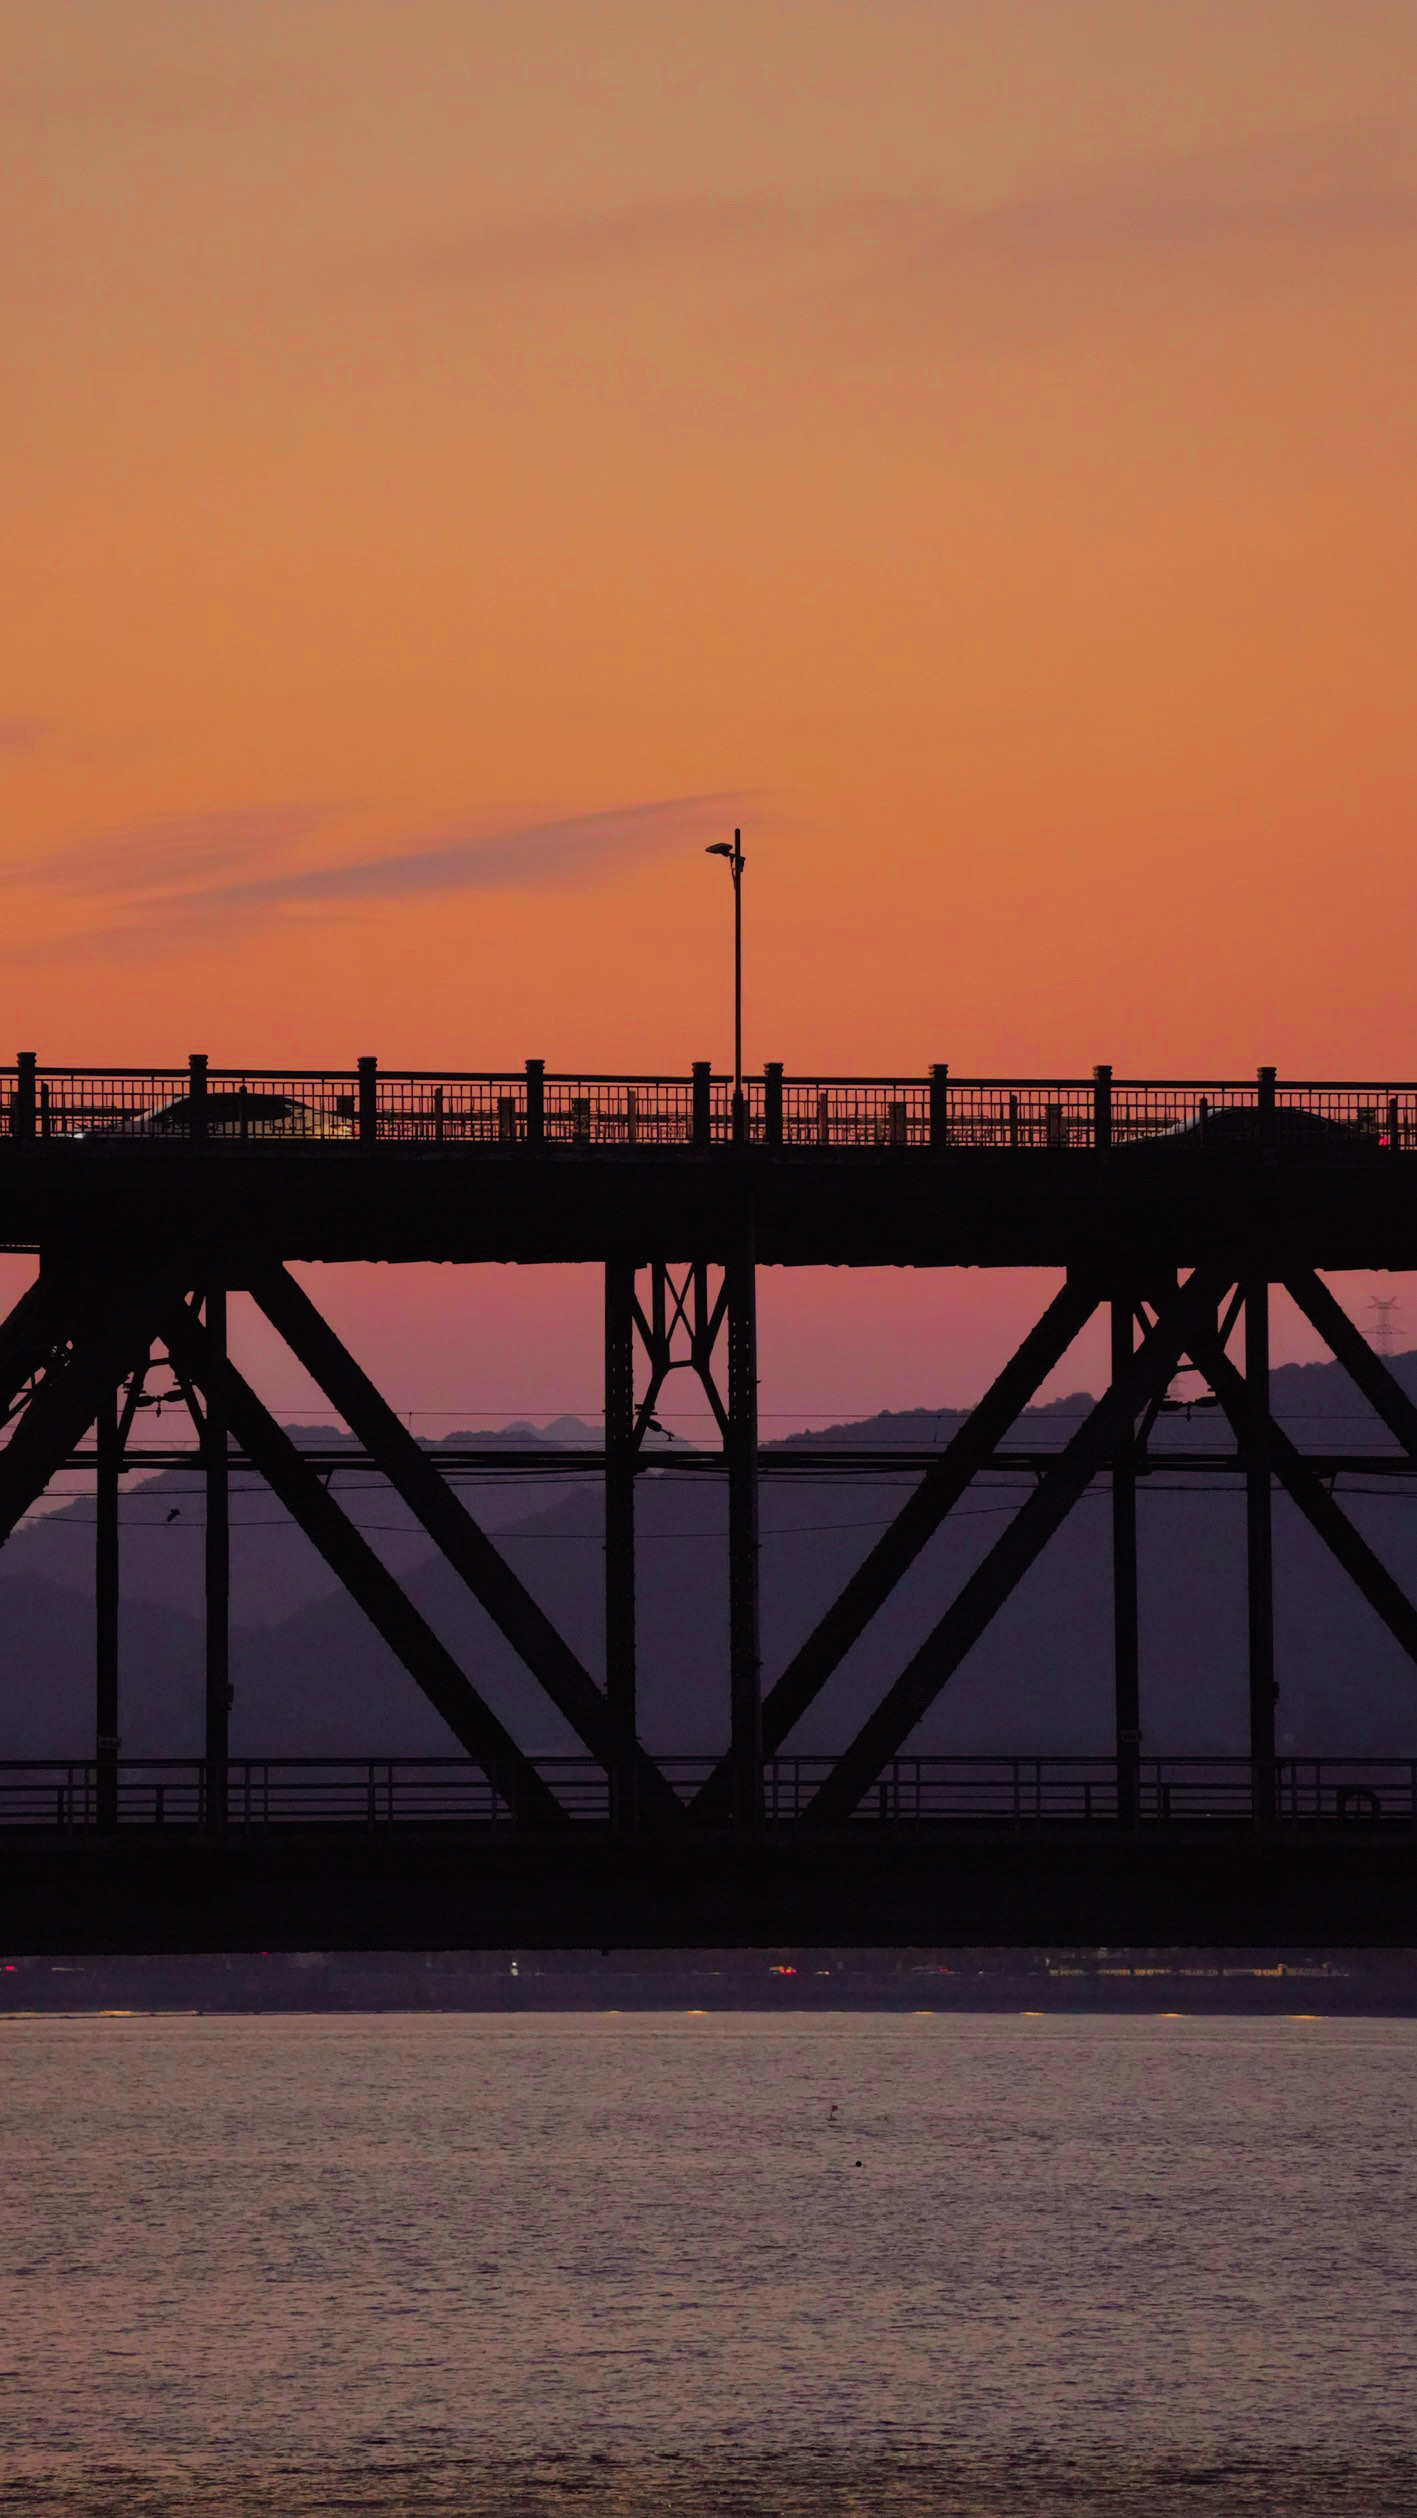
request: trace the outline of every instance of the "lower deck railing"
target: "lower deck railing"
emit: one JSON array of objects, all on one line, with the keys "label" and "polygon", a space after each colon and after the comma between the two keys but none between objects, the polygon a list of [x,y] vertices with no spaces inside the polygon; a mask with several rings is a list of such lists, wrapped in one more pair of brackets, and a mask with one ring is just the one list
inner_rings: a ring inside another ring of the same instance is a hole
[{"label": "lower deck railing", "polygon": [[[474,1763],[464,1758],[310,1758],[233,1758],[227,1772],[224,1823],[237,1830],[328,1823],[371,1827],[461,1824],[498,1829],[514,1824],[510,1807]],[[1137,1778],[1137,1813],[1142,1823],[1269,1820],[1324,1825],[1417,1824],[1417,1758],[1278,1757],[1268,1770],[1242,1756],[1143,1758]],[[1105,1825],[1131,1815],[1116,1761],[1107,1757],[918,1755],[893,1759],[856,1807],[852,1827],[903,1830],[945,1822]],[[205,1762],[200,1759],[123,1759],[105,1772],[95,1759],[0,1761],[0,1827],[78,1831],[116,1820],[120,1826],[195,1828],[213,1820]],[[779,1756],[763,1763],[764,1810],[769,1826],[789,1826],[804,1814],[835,1761],[828,1755]],[[603,1768],[589,1758],[557,1757],[534,1762],[570,1818],[590,1825],[611,1823],[612,1788]],[[686,1805],[714,1769],[712,1757],[662,1757],[662,1770]]]}]

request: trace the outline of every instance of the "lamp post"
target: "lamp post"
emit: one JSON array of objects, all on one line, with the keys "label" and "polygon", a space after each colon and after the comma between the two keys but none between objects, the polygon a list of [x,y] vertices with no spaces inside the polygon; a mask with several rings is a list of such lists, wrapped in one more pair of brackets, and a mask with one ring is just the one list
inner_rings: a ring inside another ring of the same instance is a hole
[{"label": "lamp post", "polygon": [[745,1109],[742,1082],[742,876],[745,859],[741,844],[741,830],[735,828],[733,844],[715,843],[705,852],[727,860],[732,878],[734,898],[734,1083],[732,1109],[732,1133],[735,1143],[746,1139]]}]

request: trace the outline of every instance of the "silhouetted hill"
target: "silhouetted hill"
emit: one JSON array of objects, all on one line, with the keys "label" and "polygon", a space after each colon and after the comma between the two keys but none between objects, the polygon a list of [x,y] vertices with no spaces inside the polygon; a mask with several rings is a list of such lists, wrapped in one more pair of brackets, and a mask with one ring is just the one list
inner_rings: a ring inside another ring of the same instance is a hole
[{"label": "silhouetted hill", "polygon": [[[237,1753],[416,1753],[452,1745],[411,1682],[268,1495],[245,1497],[234,1536],[233,1746]],[[1105,1750],[1110,1745],[1112,1668],[1108,1497],[1101,1489],[1071,1517],[922,1724],[917,1746],[940,1749]],[[1143,1484],[1139,1505],[1146,1748],[1155,1751],[1243,1749],[1246,1728],[1244,1506],[1239,1481],[1177,1493],[1161,1473]],[[1282,1497],[1275,1502],[1276,1604],[1281,1743],[1298,1750],[1410,1754],[1417,1743],[1417,1672]],[[707,1751],[723,1742],[727,1688],[726,1505],[720,1481],[651,1466],[639,1481],[641,1726],[652,1748]],[[91,1500],[16,1535],[0,1585],[0,1754],[85,1753],[92,1731]],[[123,1734],[129,1753],[194,1752],[201,1729],[201,1497],[193,1474],[175,1471],[124,1500]],[[911,1471],[865,1471],[846,1482],[763,1480],[763,1667],[769,1683],[911,1488]],[[1015,1510],[1028,1482],[997,1477],[972,1489],[801,1726],[792,1747],[824,1749],[844,1742]],[[602,1673],[602,1498],[597,1482],[569,1477],[553,1484],[486,1485],[467,1499],[594,1673]],[[350,1477],[335,1488],[482,1690],[532,1750],[575,1746],[476,1604],[381,1484]],[[1338,1366],[1317,1364],[1274,1372],[1275,1412],[1314,1448],[1394,1449]],[[1417,1596],[1417,1495],[1398,1483],[1345,1499],[1346,1507],[1410,1594]],[[774,1449],[926,1447],[948,1441],[961,1412],[912,1410],[790,1438]],[[1039,1447],[1062,1442],[1089,1402],[1077,1395],[1025,1413],[1013,1439]],[[1222,1416],[1167,1416],[1154,1439],[1170,1448],[1229,1448]],[[1417,1399],[1417,1353],[1395,1359],[1402,1386]]]},{"label": "silhouetted hill", "polygon": [[[195,1452],[190,1468],[169,1470],[125,1485],[120,1505],[122,1578],[125,1601],[151,1601],[200,1619],[204,1587],[203,1482]],[[231,1499],[233,1605],[238,1621],[253,1626],[271,1625],[312,1601],[337,1594],[339,1586],[320,1557],[265,1486],[252,1475],[234,1474]],[[87,1593],[93,1584],[94,1506],[91,1491],[29,1517],[0,1555],[0,1580],[35,1579]],[[428,1553],[429,1540],[381,1477],[336,1469],[328,1482],[345,1512],[377,1542],[386,1562],[401,1575]],[[526,1478],[504,1474],[459,1488],[484,1527],[496,1533],[546,1509],[570,1484],[529,1468]],[[594,1447],[600,1434],[578,1418],[564,1418],[541,1434],[525,1423],[488,1432],[455,1432],[428,1446],[433,1456],[477,1444],[543,1454],[551,1446]],[[358,1450],[351,1436],[331,1427],[289,1427],[293,1439],[329,1451]]]},{"label": "silhouetted hill", "polygon": [[[1393,1439],[1336,1361],[1277,1366],[1272,1373],[1272,1403],[1275,1416],[1309,1447],[1395,1450]],[[796,1433],[767,1448],[942,1448],[966,1420],[968,1410],[919,1410],[884,1411],[872,1417]],[[1014,1439],[1021,1441],[1064,1441],[1095,1403],[1091,1393],[1077,1391],[1026,1410]],[[1220,1448],[1226,1441],[1225,1419],[1219,1410],[1197,1409],[1191,1416],[1167,1414],[1157,1440],[1191,1440],[1204,1449]],[[1388,1369],[1417,1406],[1417,1349],[1388,1359]],[[1204,1388],[1197,1375],[1180,1376],[1175,1387],[1177,1398]]]}]

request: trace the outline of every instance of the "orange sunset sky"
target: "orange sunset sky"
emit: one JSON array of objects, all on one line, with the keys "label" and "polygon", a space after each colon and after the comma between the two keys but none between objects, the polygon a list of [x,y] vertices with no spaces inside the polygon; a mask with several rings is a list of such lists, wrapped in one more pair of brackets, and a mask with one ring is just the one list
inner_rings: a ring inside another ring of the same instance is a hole
[{"label": "orange sunset sky", "polygon": [[[1,435],[0,773],[7,912],[0,943],[11,1040],[50,1061],[295,1062],[673,1068],[729,1051],[727,883],[702,846],[741,822],[750,859],[746,1055],[804,1069],[1015,1071],[1283,1072],[1413,1075],[1417,8],[1395,0],[889,0],[677,7],[660,0],[249,0],[69,0],[7,14],[0,105],[6,299]],[[331,1307],[408,1407],[508,1411],[596,1405],[595,1286],[420,1277],[340,1285]],[[763,1288],[767,1414],[968,1396],[1046,1287],[836,1281]]]}]

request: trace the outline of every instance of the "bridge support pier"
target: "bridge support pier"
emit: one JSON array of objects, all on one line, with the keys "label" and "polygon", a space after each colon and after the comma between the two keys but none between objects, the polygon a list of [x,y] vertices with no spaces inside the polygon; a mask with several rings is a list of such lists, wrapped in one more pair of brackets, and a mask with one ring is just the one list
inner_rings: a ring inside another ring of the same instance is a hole
[{"label": "bridge support pier", "polygon": [[604,1398],[605,1470],[605,1644],[606,1694],[612,1729],[621,1746],[611,1778],[613,1816],[619,1826],[635,1824],[635,1762],[632,1754],[637,1720],[635,1541],[636,1528],[635,1487],[637,1456],[635,1392],[635,1273],[633,1260],[614,1258],[605,1267],[605,1375]]},{"label": "bridge support pier", "polygon": [[119,1491],[121,1444],[117,1389],[105,1386],[96,1416],[95,1656],[96,1794],[98,1825],[103,1828],[115,1827],[118,1816],[120,1566],[119,1561]]},{"label": "bridge support pier", "polygon": [[[206,1825],[213,1830],[224,1827],[227,1815],[231,1692],[230,1673],[230,1549],[228,1443],[223,1380],[217,1370],[208,1387],[202,1437],[205,1462],[205,1733]],[[206,1295],[205,1316],[210,1352],[222,1368],[227,1354],[227,1299],[225,1287],[210,1287]]]},{"label": "bridge support pier", "polygon": [[750,1218],[725,1269],[728,1310],[728,1427],[726,1441],[728,1483],[730,1675],[732,1794],[734,1825],[747,1831],[759,1826],[763,1815],[760,1609],[759,1602],[759,1507],[755,1252]]},{"label": "bridge support pier", "polygon": [[1274,1816],[1276,1741],[1269,1359],[1269,1288],[1267,1278],[1249,1277],[1244,1290],[1247,1419],[1246,1500],[1249,1679],[1249,1723],[1256,1817]]},{"label": "bridge support pier", "polygon": [[[1140,1684],[1135,1421],[1122,1428],[1112,1459],[1112,1517],[1115,1726],[1118,1817],[1123,1824],[1137,1825],[1140,1815]],[[1111,1305],[1111,1372],[1114,1385],[1122,1381],[1131,1368],[1134,1351],[1135,1307],[1131,1293],[1115,1293]]]}]

